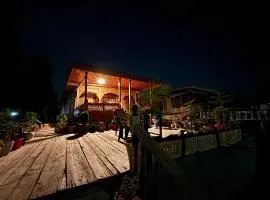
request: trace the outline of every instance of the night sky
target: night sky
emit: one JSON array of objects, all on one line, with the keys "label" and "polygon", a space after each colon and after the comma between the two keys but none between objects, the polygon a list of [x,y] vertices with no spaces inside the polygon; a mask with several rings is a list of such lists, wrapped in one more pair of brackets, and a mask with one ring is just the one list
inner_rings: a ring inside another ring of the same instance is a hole
[{"label": "night sky", "polygon": [[196,1],[192,0],[184,3],[166,4],[159,3],[136,5],[127,5],[115,3],[106,4],[84,3],[78,2],[74,3],[50,1],[46,3],[26,3],[22,5],[23,9],[21,22],[23,29],[23,52],[25,56],[43,55],[49,57],[54,68],[54,85],[56,90],[60,92],[64,86],[67,70],[73,60],[89,64],[95,64],[117,71],[150,77],[167,81],[175,88],[185,85],[193,85],[223,90],[233,93],[247,91],[252,85],[255,79],[251,80],[255,69],[253,56],[255,45],[254,35],[256,31],[256,18],[253,12],[245,8],[242,4],[236,5],[229,1],[222,1],[218,4],[211,4],[207,1]]}]

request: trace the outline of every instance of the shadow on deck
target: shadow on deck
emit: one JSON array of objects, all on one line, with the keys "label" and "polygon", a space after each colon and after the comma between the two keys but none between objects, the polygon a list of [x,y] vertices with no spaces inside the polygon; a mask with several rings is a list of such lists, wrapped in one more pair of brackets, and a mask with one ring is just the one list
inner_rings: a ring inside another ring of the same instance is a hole
[{"label": "shadow on deck", "polygon": [[46,200],[50,200],[54,199],[61,200],[72,200],[76,199],[80,200],[112,200],[116,191],[118,190],[122,182],[122,177],[123,179],[124,175],[129,174],[129,172],[126,172],[121,174],[101,180],[95,181],[97,182],[87,184],[57,192],[58,193],[51,194],[43,197],[37,198],[35,199]]}]

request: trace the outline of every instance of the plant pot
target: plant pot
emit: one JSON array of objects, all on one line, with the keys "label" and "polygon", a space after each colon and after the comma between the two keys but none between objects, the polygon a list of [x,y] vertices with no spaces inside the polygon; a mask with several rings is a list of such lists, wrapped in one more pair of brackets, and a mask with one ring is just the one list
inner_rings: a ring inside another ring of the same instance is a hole
[{"label": "plant pot", "polygon": [[58,129],[55,129],[55,132],[59,134],[67,134],[69,132],[68,127],[64,125],[61,125],[56,128]]},{"label": "plant pot", "polygon": [[18,138],[20,139],[16,139],[14,142],[12,149],[12,151],[19,149],[23,144],[23,138]]},{"label": "plant pot", "polygon": [[1,157],[8,155],[8,154],[11,150],[14,144],[14,141],[10,141],[6,143],[6,144],[1,147],[0,156]]},{"label": "plant pot", "polygon": [[68,128],[68,132],[69,134],[73,134],[75,131],[76,127],[72,125],[67,127]]},{"label": "plant pot", "polygon": [[25,140],[27,141],[31,139],[35,136],[35,132],[30,132],[26,133],[26,137]]}]

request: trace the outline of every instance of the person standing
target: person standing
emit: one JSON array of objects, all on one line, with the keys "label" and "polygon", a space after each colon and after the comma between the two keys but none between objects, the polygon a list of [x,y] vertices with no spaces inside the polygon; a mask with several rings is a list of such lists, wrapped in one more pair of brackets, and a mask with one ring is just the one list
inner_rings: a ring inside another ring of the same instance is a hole
[{"label": "person standing", "polygon": [[138,168],[137,170],[138,153],[138,148],[139,140],[138,136],[134,133],[134,129],[136,125],[140,125],[140,115],[138,113],[138,107],[137,105],[133,105],[131,109],[132,113],[132,117],[131,117],[129,125],[130,125],[130,129],[132,130],[132,138],[133,156],[133,160],[132,167],[133,175],[136,176],[137,174]]}]

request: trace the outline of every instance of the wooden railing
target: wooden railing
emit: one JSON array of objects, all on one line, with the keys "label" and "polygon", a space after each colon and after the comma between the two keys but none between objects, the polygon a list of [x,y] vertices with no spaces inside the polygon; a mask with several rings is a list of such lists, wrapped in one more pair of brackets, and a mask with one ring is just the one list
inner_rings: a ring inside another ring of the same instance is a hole
[{"label": "wooden railing", "polygon": [[139,183],[140,193],[143,199],[160,199],[160,193],[159,195],[160,187],[160,180],[159,182],[160,174],[160,170],[163,168],[171,177],[174,182],[177,186],[179,193],[183,198],[186,193],[190,196],[194,196],[191,190],[191,180],[184,171],[180,169],[176,162],[170,154],[164,150],[160,144],[151,137],[149,133],[144,130],[140,125],[136,125],[136,126],[132,128],[131,132],[138,137],[138,145],[134,145],[133,148],[132,171],[133,175],[138,177]]},{"label": "wooden railing", "polygon": [[115,110],[120,108],[120,105],[117,103],[89,103],[88,106],[88,110],[89,112],[94,111],[115,111]]},{"label": "wooden railing", "polygon": [[185,135],[173,137],[162,138],[158,137],[154,138],[139,125],[132,128],[131,132],[138,137],[138,145],[133,146],[132,172],[134,176],[137,176],[139,180],[140,193],[143,199],[161,199],[160,192],[162,189],[160,186],[160,174],[161,169],[170,175],[173,181],[171,183],[178,192],[182,199],[190,198],[201,199],[200,195],[193,190],[193,185],[192,178],[188,178],[188,176],[184,169],[181,169],[174,159],[200,151],[204,151],[219,147],[220,145],[229,144],[233,144],[241,140],[241,130],[238,129],[216,133],[192,136],[185,136]]}]

